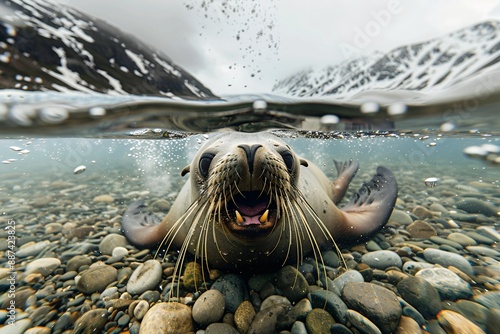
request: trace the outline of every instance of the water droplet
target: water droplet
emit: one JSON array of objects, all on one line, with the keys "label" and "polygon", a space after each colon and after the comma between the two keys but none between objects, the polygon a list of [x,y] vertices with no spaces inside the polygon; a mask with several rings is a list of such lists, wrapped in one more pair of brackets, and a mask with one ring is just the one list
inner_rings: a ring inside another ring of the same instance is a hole
[{"label": "water droplet", "polygon": [[405,114],[407,112],[407,108],[406,104],[402,103],[393,103],[388,107],[387,112],[389,115],[393,116]]},{"label": "water droplet", "polygon": [[259,111],[265,111],[267,108],[267,102],[263,100],[256,100],[255,102],[254,100],[253,107],[254,111],[258,112]]},{"label": "water droplet", "polygon": [[438,181],[439,181],[439,179],[434,177],[431,177],[426,179],[425,178],[424,182],[426,186],[431,188],[436,186]]},{"label": "water droplet", "polygon": [[74,174],[78,174],[82,173],[86,170],[86,166],[82,165],[77,167],[76,167],[73,172]]},{"label": "water droplet", "polygon": [[338,116],[334,115],[325,115],[320,118],[320,123],[324,125],[329,125],[338,124],[340,120]]},{"label": "water droplet", "polygon": [[102,117],[106,115],[106,109],[101,107],[93,107],[89,109],[89,114],[90,116],[95,118],[100,117]]},{"label": "water droplet", "polygon": [[379,111],[380,109],[380,107],[378,103],[374,102],[366,102],[362,104],[360,108],[361,112],[366,114],[369,113],[375,113]]},{"label": "water droplet", "polygon": [[445,122],[440,126],[440,130],[444,132],[448,132],[453,131],[456,127],[454,123],[450,122]]}]

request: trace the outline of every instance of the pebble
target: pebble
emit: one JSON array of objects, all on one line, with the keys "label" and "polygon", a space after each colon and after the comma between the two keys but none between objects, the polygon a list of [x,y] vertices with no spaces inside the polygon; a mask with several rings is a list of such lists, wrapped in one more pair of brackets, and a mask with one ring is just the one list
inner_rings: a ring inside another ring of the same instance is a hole
[{"label": "pebble", "polygon": [[66,267],[66,271],[76,271],[78,272],[81,267],[85,266],[89,266],[92,264],[92,260],[87,256],[83,255],[76,255],[67,262]]},{"label": "pebble", "polygon": [[474,272],[472,267],[468,261],[460,255],[437,249],[428,248],[423,251],[424,258],[428,261],[432,263],[438,264],[444,267],[453,266],[470,276],[474,276]]},{"label": "pebble", "polygon": [[433,217],[433,213],[425,207],[418,205],[413,208],[412,213],[413,214],[419,218],[422,219],[431,218]]},{"label": "pebble", "polygon": [[[306,326],[304,322],[300,321],[296,321],[292,326],[290,333],[293,334],[309,334],[306,328]],[[243,332],[241,333],[245,333],[247,332]]]},{"label": "pebble", "polygon": [[402,311],[397,295],[389,289],[370,283],[347,283],[342,292],[342,298],[348,307],[360,313],[372,321],[383,333],[393,333],[397,327]]},{"label": "pebble", "polygon": [[192,316],[195,322],[201,325],[205,326],[219,321],[222,317],[224,315],[225,305],[224,297],[220,291],[216,290],[208,290],[201,295],[196,301],[193,306],[192,311]]},{"label": "pebble", "polygon": [[278,288],[282,295],[286,297],[290,302],[295,303],[300,300],[307,297],[309,290],[309,285],[307,281],[304,277],[295,267],[289,266],[285,266],[279,270],[276,276],[275,280],[275,284],[276,288]]},{"label": "pebble", "polygon": [[490,203],[478,199],[472,198],[467,198],[455,204],[458,209],[468,212],[466,213],[479,213],[489,217],[494,216],[498,216],[499,209],[494,206]]},{"label": "pebble", "polygon": [[475,302],[468,300],[460,300],[453,304],[457,311],[470,320],[485,327],[488,323],[489,309]]},{"label": "pebble", "polygon": [[244,300],[248,300],[249,298],[248,292],[246,288],[246,284],[242,277],[238,275],[234,274],[228,274],[222,276],[213,283],[211,289],[219,290],[224,296],[226,310],[231,313],[235,314],[234,313],[238,307]]},{"label": "pebble", "polygon": [[0,334],[24,334],[27,329],[31,326],[31,319],[26,319],[16,320],[15,325],[4,325],[4,326],[0,328]]},{"label": "pebble", "polygon": [[425,318],[430,319],[435,318],[436,314],[442,310],[441,300],[438,291],[428,282],[422,278],[410,276],[410,277],[404,279],[397,284],[397,290],[403,299],[418,310]]},{"label": "pebble", "polygon": [[379,250],[381,251],[376,251],[364,254],[362,257],[361,261],[366,264],[373,268],[384,270],[389,267],[394,266],[400,268],[402,267],[402,261],[399,255],[393,251],[387,250]]},{"label": "pebble", "polygon": [[276,326],[278,322],[278,318],[283,316],[287,309],[280,306],[282,305],[275,305],[273,307],[261,310],[256,314],[247,333],[272,334],[274,334]]},{"label": "pebble", "polygon": [[234,320],[237,330],[242,333],[247,333],[254,318],[256,314],[254,309],[252,305],[249,301],[243,301],[236,310],[234,314]]},{"label": "pebble", "polygon": [[135,307],[133,311],[133,313],[134,317],[138,320],[142,320],[149,309],[149,303],[145,300],[140,300]]},{"label": "pebble", "polygon": [[333,318],[328,312],[324,310],[319,308],[315,308],[307,315],[305,323],[307,330],[308,334],[316,334],[329,333],[331,326],[336,322]]},{"label": "pebble", "polygon": [[472,291],[470,285],[453,272],[445,268],[427,268],[419,271],[415,276],[425,279],[428,282],[439,292],[441,299],[446,300],[444,299],[455,300],[465,298],[470,298],[472,295]]},{"label": "pebble", "polygon": [[456,333],[479,334],[485,334],[485,332],[478,326],[460,314],[449,310],[442,310],[437,316],[438,321],[442,328],[444,328],[447,333]]},{"label": "pebble", "polygon": [[467,246],[466,248],[469,252],[473,254],[491,257],[500,257],[500,252],[494,249],[488,247],[480,246]]},{"label": "pebble", "polygon": [[415,320],[410,317],[405,316],[401,316],[400,320],[398,324],[396,334],[415,334],[422,333],[421,329],[419,325]]},{"label": "pebble", "polygon": [[111,266],[107,265],[101,265],[90,268],[81,273],[81,275],[76,285],[77,289],[82,292],[86,294],[90,294],[96,292],[103,292],[107,286],[111,283],[116,280],[117,274],[117,269]]},{"label": "pebble", "polygon": [[355,270],[348,270],[333,280],[332,284],[337,290],[337,291],[341,292],[346,284],[352,282],[364,283],[364,279],[362,275],[359,271]]},{"label": "pebble", "polygon": [[101,202],[106,203],[113,203],[115,199],[114,198],[113,196],[105,194],[101,195],[99,195],[94,197],[93,201],[97,203]]},{"label": "pebble", "polygon": [[499,232],[491,227],[489,226],[481,226],[476,229],[476,232],[487,237],[496,241],[496,242],[500,242],[500,232]]},{"label": "pebble", "polygon": [[388,221],[389,224],[394,223],[398,224],[399,225],[408,225],[412,223],[413,221],[409,214],[401,210],[395,209],[392,213]]},{"label": "pebble", "polygon": [[446,245],[451,247],[455,249],[456,250],[462,250],[464,247],[459,243],[449,239],[436,236],[434,236],[429,238],[430,240],[431,241],[437,244],[442,245]]},{"label": "pebble", "polygon": [[[364,333],[377,334],[382,334],[382,333],[378,327],[372,322],[367,318],[360,313],[353,310],[348,310],[347,315],[349,320],[353,326],[357,328],[360,332]],[[324,332],[322,333],[326,333],[328,332]]]},{"label": "pebble", "polygon": [[472,238],[464,234],[453,232],[455,233],[450,233],[446,238],[457,243],[463,246],[473,246],[477,245],[477,242]]},{"label": "pebble", "polygon": [[312,306],[310,300],[306,298],[294,304],[294,312],[297,317],[298,320],[305,321],[305,319],[308,313],[312,310]]},{"label": "pebble", "polygon": [[166,303],[159,303],[150,308],[142,320],[139,334],[160,333],[187,333],[193,331],[194,327],[191,315],[191,309],[189,306],[175,302],[170,302]]},{"label": "pebble", "polygon": [[99,250],[102,254],[111,255],[112,255],[113,249],[116,247],[126,247],[128,244],[125,237],[121,235],[112,233],[113,234],[108,234],[107,236],[102,239],[99,245]]},{"label": "pebble", "polygon": [[410,274],[413,274],[424,268],[430,268],[434,267],[434,265],[426,262],[408,261],[406,262],[405,262],[402,268],[403,272]]},{"label": "pebble", "polygon": [[85,313],[75,322],[74,329],[73,333],[100,333],[104,328],[108,320],[109,312],[105,309],[97,309],[91,310]]},{"label": "pebble", "polygon": [[16,257],[20,258],[24,258],[26,257],[39,255],[42,251],[50,245],[50,241],[42,241],[32,244],[28,244],[24,245],[18,249],[16,253]]},{"label": "pebble", "polygon": [[55,269],[61,265],[61,261],[56,258],[41,258],[32,261],[27,265],[25,271],[25,275],[33,273],[40,273],[45,277],[53,273]]},{"label": "pebble", "polygon": [[128,293],[132,295],[137,295],[149,290],[155,289],[158,285],[161,280],[162,276],[162,268],[161,263],[157,260],[152,259],[140,264],[134,271],[128,281],[126,288]]},{"label": "pebble", "polygon": [[206,334],[239,334],[237,330],[233,327],[228,324],[224,323],[213,323],[206,328],[205,333]]},{"label": "pebble", "polygon": [[196,292],[203,283],[203,273],[202,268],[200,263],[194,262],[189,262],[186,266],[184,270],[183,279],[183,285],[186,290],[190,292]]},{"label": "pebble", "polygon": [[494,309],[490,309],[488,313],[486,324],[487,332],[490,333],[495,333],[500,327],[500,308],[496,308]]},{"label": "pebble", "polygon": [[407,226],[406,225],[406,229],[410,234],[412,238],[418,238],[427,239],[433,236],[437,235],[436,231],[432,226],[432,225],[425,221],[420,220],[416,220],[411,224]]},{"label": "pebble", "polygon": [[307,298],[309,299],[313,308],[322,308],[332,315],[335,320],[340,323],[345,324],[347,319],[347,306],[343,300],[336,294],[334,292],[322,289],[320,289],[310,293]]}]

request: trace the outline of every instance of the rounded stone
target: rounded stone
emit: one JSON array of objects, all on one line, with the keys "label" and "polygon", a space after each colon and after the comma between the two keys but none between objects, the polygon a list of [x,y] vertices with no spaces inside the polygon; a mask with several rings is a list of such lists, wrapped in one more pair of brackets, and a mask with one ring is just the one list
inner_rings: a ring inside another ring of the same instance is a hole
[{"label": "rounded stone", "polygon": [[364,254],[362,257],[361,261],[366,264],[372,268],[384,270],[389,267],[393,266],[401,268],[402,264],[402,261],[399,255],[395,252],[387,250],[379,250],[381,251],[376,251]]},{"label": "rounded stone", "polygon": [[116,280],[117,274],[117,269],[111,266],[107,265],[100,265],[88,269],[82,272],[81,276],[76,285],[77,289],[82,292],[86,294],[90,294],[96,292],[103,292],[107,286],[111,283]]},{"label": "rounded stone", "polygon": [[475,302],[468,300],[458,300],[454,305],[459,312],[468,319],[478,324],[485,326],[488,324],[488,320],[489,309]]},{"label": "rounded stone", "polygon": [[192,316],[195,322],[205,326],[219,321],[222,317],[224,315],[225,305],[224,297],[220,291],[216,290],[208,290],[201,295],[196,301],[193,306],[192,311]]},{"label": "rounded stone", "polygon": [[418,205],[412,210],[412,214],[413,214],[416,216],[421,219],[432,218],[433,216],[432,212],[423,206]]},{"label": "rounded stone", "polygon": [[463,246],[473,246],[477,245],[477,242],[472,238],[462,233],[452,232],[454,233],[450,233],[447,237],[447,239],[451,240],[460,244]]},{"label": "rounded stone", "polygon": [[76,255],[69,260],[66,265],[66,270],[67,272],[72,271],[76,271],[78,272],[81,267],[84,266],[89,266],[92,264],[92,260],[87,256],[83,255]]},{"label": "rounded stone", "polygon": [[127,292],[133,295],[140,294],[148,290],[151,290],[157,287],[157,286],[161,280],[162,274],[162,267],[159,261],[151,259],[139,265],[134,271],[128,281],[127,286]]},{"label": "rounded stone", "polygon": [[485,332],[481,328],[460,314],[449,310],[442,310],[437,316],[438,321],[442,328],[448,333],[469,333],[480,334]]},{"label": "rounded stone", "polygon": [[312,310],[312,306],[310,300],[306,298],[298,302],[294,305],[294,312],[297,317],[297,319],[301,321],[305,321],[305,319],[308,313]]},{"label": "rounded stone", "polygon": [[25,270],[25,275],[27,275],[33,273],[39,273],[43,275],[45,277],[51,274],[57,268],[61,265],[61,261],[59,259],[55,258],[40,258],[28,263]]},{"label": "rounded stone", "polygon": [[397,296],[394,292],[380,286],[370,283],[347,283],[342,292],[342,298],[349,308],[357,311],[369,319],[384,333],[393,333],[395,330],[402,312],[402,309]]},{"label": "rounded stone", "polygon": [[416,221],[406,227],[406,229],[410,234],[412,238],[415,238],[426,239],[437,235],[436,230],[428,223],[424,221],[420,220],[416,220]]},{"label": "rounded stone", "polygon": [[233,274],[228,274],[222,276],[214,282],[211,288],[212,289],[218,290],[224,295],[226,310],[227,311],[234,314],[239,305],[245,300],[249,299],[248,293],[245,282],[241,276]]},{"label": "rounded stone", "polygon": [[392,213],[388,221],[388,223],[394,223],[398,225],[408,225],[412,223],[413,221],[409,214],[401,210],[395,209]]},{"label": "rounded stone", "polygon": [[194,262],[189,262],[186,266],[184,270],[183,279],[183,285],[186,290],[191,292],[195,292],[200,288],[203,283],[203,274],[201,264]]},{"label": "rounded stone", "polygon": [[328,312],[324,310],[319,308],[315,308],[307,315],[305,323],[307,330],[309,334],[314,334],[329,333],[331,326],[336,322],[333,318]]},{"label": "rounded stone", "polygon": [[138,302],[133,311],[133,313],[134,317],[138,320],[142,320],[149,309],[149,304],[147,301],[143,300],[142,300]]},{"label": "rounded stone", "polygon": [[244,301],[238,307],[234,314],[234,320],[237,330],[242,333],[247,333],[254,318],[256,313],[252,305],[249,301]]},{"label": "rounded stone", "polygon": [[104,328],[108,320],[109,312],[105,309],[95,309],[86,312],[75,322],[74,329],[74,333],[100,333]]},{"label": "rounded stone", "polygon": [[239,334],[239,333],[235,328],[228,324],[224,323],[213,323],[206,328],[205,333],[206,334]]},{"label": "rounded stone", "polygon": [[116,247],[124,247],[128,245],[128,243],[125,237],[121,235],[112,233],[114,234],[109,234],[101,240],[100,244],[99,245],[99,251],[103,254],[108,255],[112,255],[113,249]]},{"label": "rounded stone", "polygon": [[16,253],[16,257],[21,258],[32,256],[35,256],[41,253],[45,248],[49,247],[50,243],[51,242],[44,240],[46,241],[41,241],[36,243],[23,245],[22,247],[18,249]]},{"label": "rounded stone", "polygon": [[382,333],[378,327],[372,322],[367,318],[358,312],[357,312],[353,310],[348,310],[347,316],[352,325],[355,327],[363,333],[378,334],[382,334]]},{"label": "rounded stone", "polygon": [[455,300],[464,298],[466,299],[472,297],[472,291],[470,285],[453,272],[445,268],[438,268],[428,268],[420,270],[415,276],[425,279],[428,282],[438,291],[442,300]]},{"label": "rounded stone", "polygon": [[472,267],[468,261],[460,255],[437,249],[428,248],[423,251],[424,258],[428,261],[432,263],[438,264],[444,267],[453,266],[457,268],[466,274],[470,276],[475,275]]},{"label": "rounded stone", "polygon": [[424,262],[408,261],[406,262],[405,262],[402,269],[404,273],[412,274],[424,268],[430,268],[434,267],[434,265],[429,263]]},{"label": "rounded stone", "polygon": [[360,283],[364,282],[364,278],[362,274],[358,271],[356,270],[349,270],[337,277],[332,281],[332,284],[337,288],[339,292],[341,292],[346,284],[350,282],[356,282]]},{"label": "rounded stone", "polygon": [[344,302],[338,295],[331,291],[322,289],[320,289],[310,293],[308,296],[309,299],[313,308],[322,308],[332,315],[336,321],[345,324],[347,319],[347,306]]},{"label": "rounded stone", "polygon": [[291,305],[290,301],[285,297],[284,296],[276,295],[272,295],[268,297],[262,302],[260,309],[265,309],[274,306],[274,305],[283,304]]},{"label": "rounded stone", "polygon": [[290,333],[291,334],[309,334],[306,328],[306,324],[301,321],[296,321],[292,326]]},{"label": "rounded stone", "polygon": [[187,333],[193,331],[194,327],[191,315],[191,309],[189,306],[175,302],[171,302],[167,303],[159,303],[150,308],[142,320],[139,333],[141,334],[158,333]]},{"label": "rounded stone", "polygon": [[281,294],[287,298],[290,302],[294,303],[306,297],[308,293],[309,289],[309,285],[304,277],[295,267],[289,266],[285,266],[279,270],[276,276],[275,281],[275,286],[280,290]]},{"label": "rounded stone", "polygon": [[483,214],[486,216],[498,216],[499,209],[489,202],[486,202],[478,199],[472,198],[467,198],[455,204],[458,209],[465,211],[468,213],[478,213]]},{"label": "rounded stone", "polygon": [[409,317],[405,316],[401,316],[397,329],[396,334],[415,334],[422,333],[421,329],[418,323],[413,319]]},{"label": "rounded stone", "polygon": [[397,289],[402,298],[407,302],[418,310],[425,318],[430,319],[434,318],[438,312],[442,310],[441,300],[438,291],[427,281],[421,278],[411,276],[404,279],[397,284]]},{"label": "rounded stone", "polygon": [[466,248],[470,253],[483,256],[492,257],[500,257],[500,252],[494,249],[488,247],[480,246],[467,246]]},{"label": "rounded stone", "polygon": [[104,195],[99,195],[94,197],[93,201],[97,203],[101,202],[106,203],[110,203],[114,202],[114,197],[110,196],[112,195],[102,194]]}]

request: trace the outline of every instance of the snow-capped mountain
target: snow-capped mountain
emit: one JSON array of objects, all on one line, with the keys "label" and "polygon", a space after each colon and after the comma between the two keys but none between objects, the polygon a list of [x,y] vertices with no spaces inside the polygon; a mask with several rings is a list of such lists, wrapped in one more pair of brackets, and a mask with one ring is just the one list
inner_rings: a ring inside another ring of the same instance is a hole
[{"label": "snow-capped mountain", "polygon": [[386,53],[379,52],[352,60],[345,61],[337,65],[318,69],[310,69],[302,71],[277,83],[273,88],[274,93],[299,97],[325,97],[343,100],[352,98],[358,93],[370,91],[413,91],[426,92],[449,88],[459,83],[476,77],[487,71],[494,69],[500,69],[500,21],[488,21],[462,29],[441,38],[434,39],[421,43],[399,47]]},{"label": "snow-capped mountain", "polygon": [[187,99],[214,98],[213,93],[191,75],[175,64],[168,58],[133,37],[102,21],[90,17],[78,11],[49,0],[8,0],[0,2],[0,89],[13,88],[38,91],[76,91],[92,93],[148,95]]}]

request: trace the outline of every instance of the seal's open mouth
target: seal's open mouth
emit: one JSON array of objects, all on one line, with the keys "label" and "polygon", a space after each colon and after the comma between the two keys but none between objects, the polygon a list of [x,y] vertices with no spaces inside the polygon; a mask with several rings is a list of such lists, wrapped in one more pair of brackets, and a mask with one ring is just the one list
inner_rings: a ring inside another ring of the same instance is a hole
[{"label": "seal's open mouth", "polygon": [[231,231],[249,237],[266,231],[274,225],[276,214],[275,205],[271,201],[269,196],[256,191],[252,191],[250,192],[245,192],[233,196],[233,200],[228,205],[229,213],[230,217],[228,226]]}]

